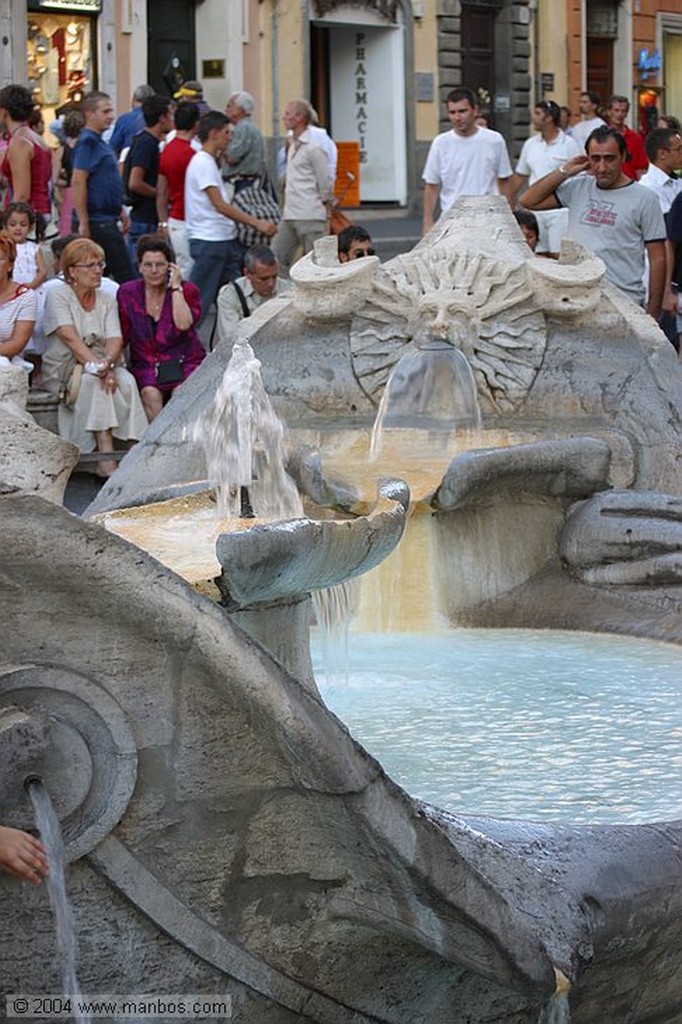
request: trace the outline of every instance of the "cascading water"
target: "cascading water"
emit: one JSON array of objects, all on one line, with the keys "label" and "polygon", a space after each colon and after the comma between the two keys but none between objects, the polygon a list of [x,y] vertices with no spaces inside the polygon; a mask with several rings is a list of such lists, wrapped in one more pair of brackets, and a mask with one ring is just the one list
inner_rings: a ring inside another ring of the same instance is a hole
[{"label": "cascading water", "polygon": [[[242,489],[247,488],[251,507],[257,519],[270,522],[303,516],[303,504],[296,485],[286,471],[285,425],[276,413],[264,388],[260,371],[261,365],[247,341],[237,341],[212,405],[194,425],[193,438],[204,450],[210,484],[216,488],[218,518],[236,521],[241,515]],[[335,644],[342,643],[352,612],[352,593],[349,583],[312,594],[316,621],[321,624]]]},{"label": "cascading water", "polygon": [[[465,355],[439,335],[423,331],[415,336],[413,349],[402,357],[391,373],[386,385],[372,433],[370,456],[375,461],[388,449],[403,458],[418,459],[423,455],[431,459],[435,454],[451,452],[455,435],[480,430],[481,416],[476,387],[471,367]],[[409,445],[404,443],[409,436]]]},{"label": "cascading water", "polygon": [[247,488],[252,509],[256,516],[264,522],[302,516],[303,508],[296,486],[285,470],[285,427],[275,412],[262,383],[260,364],[248,342],[237,342],[212,405],[194,425],[193,438],[204,449],[209,480],[217,493],[219,518],[235,519],[241,516],[241,488]]},{"label": "cascading water", "polygon": [[80,1024],[90,1024],[90,1016],[81,1012],[79,1003],[81,991],[76,972],[77,943],[71,906],[66,891],[66,854],[60,825],[48,793],[41,781],[37,779],[27,781],[26,787],[34,809],[36,823],[42,842],[45,847],[50,871],[46,881],[51,906],[55,921],[57,953],[59,958],[61,982],[63,993],[72,998],[72,1018]]}]

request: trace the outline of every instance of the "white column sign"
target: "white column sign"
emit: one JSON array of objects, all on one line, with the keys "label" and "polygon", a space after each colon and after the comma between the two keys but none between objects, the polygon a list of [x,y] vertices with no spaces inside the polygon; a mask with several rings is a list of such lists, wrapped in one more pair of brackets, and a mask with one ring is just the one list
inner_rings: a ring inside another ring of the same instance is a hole
[{"label": "white column sign", "polygon": [[362,201],[390,201],[405,203],[407,195],[404,76],[403,26],[381,27],[359,25],[352,27],[330,25],[330,80],[332,133],[336,141],[357,141],[360,146],[360,192]]}]

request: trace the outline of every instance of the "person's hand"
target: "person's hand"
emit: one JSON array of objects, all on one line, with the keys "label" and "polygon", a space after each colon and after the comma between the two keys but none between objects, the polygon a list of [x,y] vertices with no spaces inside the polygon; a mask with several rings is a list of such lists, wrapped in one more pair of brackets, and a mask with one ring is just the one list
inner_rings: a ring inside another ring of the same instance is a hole
[{"label": "person's hand", "polygon": [[260,219],[256,219],[254,226],[255,229],[267,237],[272,237],[276,234],[278,227],[275,223]]},{"label": "person's hand", "polygon": [[100,376],[100,381],[102,389],[107,392],[113,394],[117,388],[117,382],[114,370],[108,370],[106,373]]},{"label": "person's hand", "polygon": [[584,171],[588,171],[590,163],[587,154],[579,154],[566,161],[559,169],[566,178],[573,176]]},{"label": "person's hand", "polygon": [[671,314],[677,314],[678,295],[669,287],[666,287],[663,298],[661,307],[663,312]]},{"label": "person's hand", "polygon": [[44,877],[49,874],[46,852],[41,842],[29,833],[17,829],[0,826],[0,867],[10,874],[38,885]]},{"label": "person's hand", "polygon": [[125,209],[122,209],[120,215],[120,219],[123,233],[126,234],[128,233],[130,226],[130,218],[128,214]]},{"label": "person's hand", "polygon": [[169,280],[168,287],[173,288],[182,288],[182,279],[179,267],[176,263],[170,263],[168,272]]},{"label": "person's hand", "polygon": [[106,392],[113,394],[117,387],[117,382],[115,372],[115,364],[108,360],[101,364],[101,369],[98,374],[101,388]]}]

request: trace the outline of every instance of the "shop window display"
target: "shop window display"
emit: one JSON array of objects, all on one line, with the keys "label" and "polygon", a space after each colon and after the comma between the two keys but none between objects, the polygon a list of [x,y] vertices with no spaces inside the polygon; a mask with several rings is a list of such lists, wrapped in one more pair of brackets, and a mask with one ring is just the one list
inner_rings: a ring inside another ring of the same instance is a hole
[{"label": "shop window display", "polygon": [[29,86],[32,90],[36,103],[41,106],[46,125],[50,123],[62,108],[78,104],[86,92],[93,88],[93,19],[72,14],[30,13],[28,24],[28,68]]}]

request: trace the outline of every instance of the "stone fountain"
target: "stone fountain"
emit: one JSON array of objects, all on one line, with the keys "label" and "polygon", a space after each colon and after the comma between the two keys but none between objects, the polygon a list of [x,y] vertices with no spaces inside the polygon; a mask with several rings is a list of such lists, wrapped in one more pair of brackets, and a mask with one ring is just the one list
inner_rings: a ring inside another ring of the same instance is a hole
[{"label": "stone fountain", "polygon": [[[682,641],[682,448],[680,428],[682,373],[670,346],[649,319],[604,283],[600,261],[569,244],[558,263],[531,258],[502,200],[462,200],[410,254],[381,267],[370,257],[348,272],[322,252],[296,266],[293,299],[274,300],[243,324],[236,342],[248,340],[261,362],[264,385],[290,429],[289,468],[313,516],[220,535],[216,548],[221,606],[134,545],[41,499],[10,478],[2,489],[3,664],[0,673],[0,773],[3,822],[31,827],[23,781],[29,773],[43,778],[62,823],[72,863],[69,887],[79,932],[81,981],[85,991],[226,993],[237,1021],[413,1024],[546,1021],[569,988],[572,1022],[676,1022],[682,1018],[682,981],[677,967],[682,927],[682,822],[582,828],[456,816],[414,800],[394,783],[319,700],[307,652],[310,593],[367,571],[400,542],[410,500],[404,484],[380,478],[371,497],[330,466],[333,454],[370,429],[389,377],[424,326],[467,358],[480,402],[483,431],[475,445],[448,458],[440,478],[418,496],[433,516],[443,571],[443,610],[452,623],[591,628]],[[232,347],[217,350],[187,382],[101,492],[89,516],[190,496],[206,477],[205,459],[191,427],[212,403]],[[6,992],[56,991],[56,969],[50,977],[48,908],[40,890],[25,892],[3,877],[3,986]]]}]

